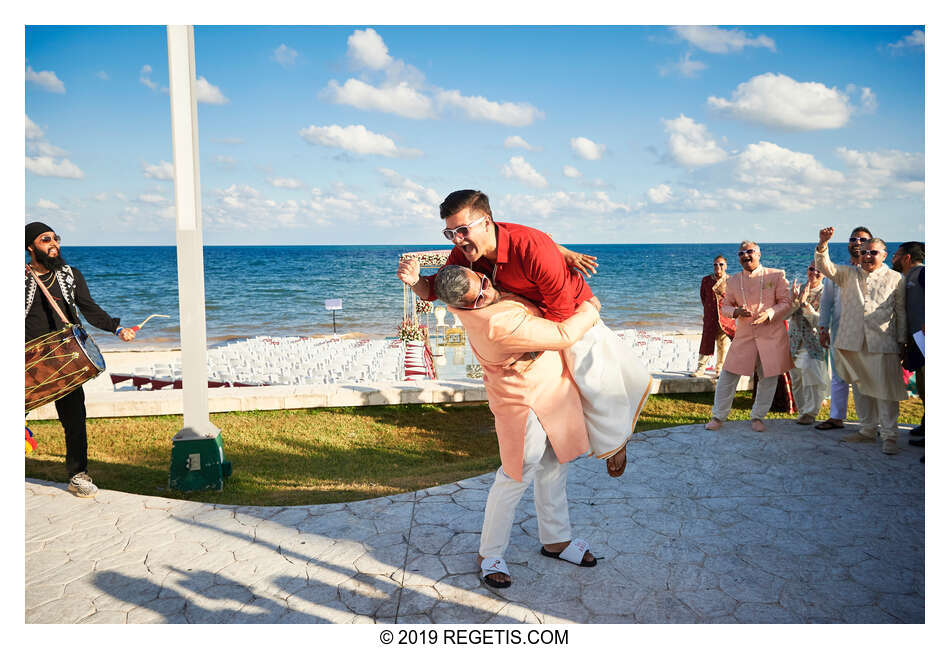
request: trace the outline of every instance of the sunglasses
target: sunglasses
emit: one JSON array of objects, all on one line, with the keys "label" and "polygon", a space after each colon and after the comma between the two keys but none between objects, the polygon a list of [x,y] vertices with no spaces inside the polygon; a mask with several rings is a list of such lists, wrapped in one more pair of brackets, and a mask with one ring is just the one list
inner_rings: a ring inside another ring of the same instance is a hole
[{"label": "sunglasses", "polygon": [[743,256],[752,256],[757,251],[754,249],[747,249],[745,250],[741,250],[738,252],[738,256],[742,257]]},{"label": "sunglasses", "polygon": [[471,310],[481,308],[487,300],[487,296],[485,293],[491,285],[491,283],[488,277],[482,274],[482,277],[479,292],[471,306],[465,307],[458,307]]},{"label": "sunglasses", "polygon": [[454,241],[457,235],[459,235],[464,238],[468,236],[471,228],[485,220],[486,216],[484,216],[470,223],[453,229],[447,228],[443,230],[443,236],[450,241]]},{"label": "sunglasses", "polygon": [[875,257],[880,254],[884,254],[884,251],[880,250],[863,250],[859,253],[863,256],[868,256]]},{"label": "sunglasses", "polygon": [[58,235],[48,236],[50,235],[46,235],[38,239],[40,243],[46,244],[50,243],[54,241],[58,243],[61,241],[61,237]]},{"label": "sunglasses", "polygon": [[849,239],[849,243],[855,243],[857,242],[864,243],[870,240],[868,237],[850,237]]}]

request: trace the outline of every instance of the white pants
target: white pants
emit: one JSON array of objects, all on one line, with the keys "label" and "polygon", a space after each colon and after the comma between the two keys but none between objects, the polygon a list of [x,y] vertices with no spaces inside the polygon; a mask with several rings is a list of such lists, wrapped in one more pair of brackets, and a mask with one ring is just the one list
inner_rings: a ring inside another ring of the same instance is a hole
[{"label": "white pants", "polygon": [[790,370],[791,384],[793,395],[800,415],[806,415],[816,416],[824,399],[825,386],[818,384],[805,385],[802,376],[803,371],[796,367]]},{"label": "white pants", "polygon": [[[715,343],[716,356],[715,373],[720,374],[726,354],[731,343],[731,339],[720,329],[720,333],[716,336]],[[712,355],[700,355],[697,367],[697,371],[704,371],[708,362]]]},{"label": "white pants", "polygon": [[[714,403],[712,411],[712,416],[721,421],[726,421],[732,406],[740,375],[723,370],[717,382]],[[750,419],[764,419],[770,408],[775,395],[779,375],[763,378],[763,371],[760,359],[756,357],[756,372],[759,378],[755,401],[751,410]]]},{"label": "white pants", "polygon": [[882,440],[891,439],[897,441],[898,437],[897,421],[900,402],[870,397],[862,394],[856,384],[852,387],[854,396],[855,407],[860,425],[859,432],[864,436],[876,439],[879,425]]},{"label": "white pants", "polygon": [[534,480],[534,498],[537,515],[539,540],[543,544],[552,544],[572,540],[566,490],[568,464],[560,464],[536,415],[532,412],[528,416],[525,438],[522,481],[516,481],[505,474],[502,467],[497,470],[494,482],[488,494],[480,543],[479,554],[484,558],[503,557],[509,541],[516,508],[529,484]]},{"label": "white pants", "polygon": [[850,385],[841,379],[837,373],[834,360],[834,342],[835,336],[831,335],[831,346],[829,356],[829,361],[831,368],[830,413],[828,418],[843,421],[847,419],[847,415],[848,397],[850,389]]}]

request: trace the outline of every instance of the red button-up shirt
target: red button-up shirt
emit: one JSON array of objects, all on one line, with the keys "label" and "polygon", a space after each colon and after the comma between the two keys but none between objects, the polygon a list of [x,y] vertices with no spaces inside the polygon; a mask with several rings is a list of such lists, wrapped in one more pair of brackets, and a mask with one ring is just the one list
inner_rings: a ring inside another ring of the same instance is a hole
[{"label": "red button-up shirt", "polygon": [[[469,265],[472,269],[493,278],[498,288],[524,297],[538,306],[544,319],[560,322],[571,316],[579,304],[594,296],[581,274],[569,270],[563,257],[553,240],[545,233],[533,228],[511,223],[495,222],[497,238],[496,262],[492,263],[483,257]],[[445,264],[468,266],[465,256],[456,245]],[[436,299],[431,278],[427,278],[429,289],[428,300],[432,301]]]}]

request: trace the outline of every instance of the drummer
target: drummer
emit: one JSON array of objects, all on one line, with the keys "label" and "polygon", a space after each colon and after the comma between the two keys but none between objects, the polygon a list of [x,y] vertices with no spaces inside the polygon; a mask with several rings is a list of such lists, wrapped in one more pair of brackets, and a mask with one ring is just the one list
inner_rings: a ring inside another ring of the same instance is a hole
[{"label": "drummer", "polygon": [[[60,308],[71,322],[80,324],[76,308],[91,325],[114,334],[126,343],[135,339],[135,332],[130,328],[120,327],[118,318],[113,318],[95,303],[91,296],[85,280],[79,269],[66,264],[61,253],[60,238],[48,225],[33,221],[25,226],[26,249],[30,255],[29,263]],[[68,490],[79,497],[93,497],[98,490],[87,472],[87,449],[86,416],[83,388],[81,386],[55,401],[56,412],[65,432],[66,466],[69,477]],[[26,275],[25,340],[29,341],[62,328],[62,324],[45,298],[31,275]]]}]

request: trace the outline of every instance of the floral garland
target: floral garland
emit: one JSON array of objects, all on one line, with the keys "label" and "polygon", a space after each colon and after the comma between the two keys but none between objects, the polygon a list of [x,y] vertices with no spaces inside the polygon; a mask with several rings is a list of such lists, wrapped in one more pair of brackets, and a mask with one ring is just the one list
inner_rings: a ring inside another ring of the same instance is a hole
[{"label": "floral garland", "polygon": [[424,341],[426,337],[426,330],[425,326],[413,324],[410,319],[406,319],[400,325],[397,332],[398,338],[405,342],[412,341]]},{"label": "floral garland", "polygon": [[434,307],[432,302],[424,300],[416,300],[415,309],[416,314],[428,314],[433,312]]},{"label": "floral garland", "polygon": [[445,265],[449,255],[449,251],[440,251],[436,252],[405,253],[400,256],[400,260],[413,259],[419,261],[421,267],[440,267]]}]

